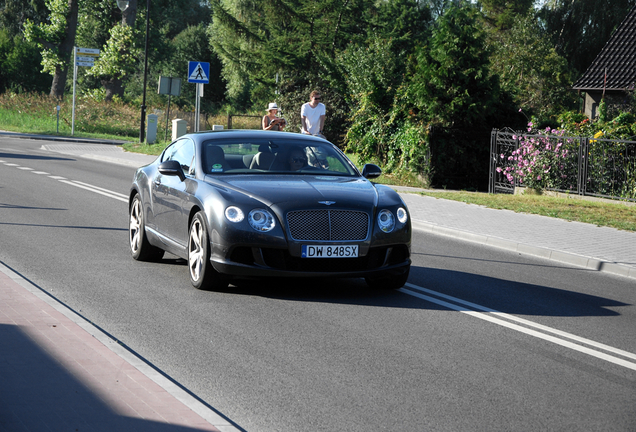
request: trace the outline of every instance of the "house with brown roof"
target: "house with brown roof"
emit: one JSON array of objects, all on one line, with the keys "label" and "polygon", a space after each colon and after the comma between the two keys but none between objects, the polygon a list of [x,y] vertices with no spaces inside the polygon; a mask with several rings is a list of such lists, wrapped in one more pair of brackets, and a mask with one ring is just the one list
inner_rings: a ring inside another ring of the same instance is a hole
[{"label": "house with brown roof", "polygon": [[633,90],[636,83],[636,6],[634,6],[612,35],[601,51],[583,75],[573,84],[573,89],[585,93],[585,104],[584,113],[591,118],[596,118],[598,114],[598,106],[604,96],[607,105],[622,105],[627,103],[628,92]]}]

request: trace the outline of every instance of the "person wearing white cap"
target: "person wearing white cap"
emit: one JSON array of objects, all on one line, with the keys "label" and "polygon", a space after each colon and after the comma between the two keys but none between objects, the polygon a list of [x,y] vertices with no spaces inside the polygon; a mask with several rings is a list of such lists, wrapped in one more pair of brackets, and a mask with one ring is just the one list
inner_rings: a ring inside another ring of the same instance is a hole
[{"label": "person wearing white cap", "polygon": [[273,102],[268,104],[268,114],[263,117],[262,122],[262,130],[281,131],[284,129],[286,121],[283,118],[277,117],[278,109],[277,103]]}]

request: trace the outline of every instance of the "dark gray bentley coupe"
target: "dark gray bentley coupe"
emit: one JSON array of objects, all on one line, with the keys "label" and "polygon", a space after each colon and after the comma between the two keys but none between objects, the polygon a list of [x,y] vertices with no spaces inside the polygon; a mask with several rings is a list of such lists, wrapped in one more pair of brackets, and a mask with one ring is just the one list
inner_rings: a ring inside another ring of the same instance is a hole
[{"label": "dark gray bentley coupe", "polygon": [[185,135],[169,145],[154,162],[137,170],[133,180],[129,202],[129,242],[133,258],[146,261],[161,260],[165,250],[188,261],[191,283],[199,289],[223,289],[234,278],[296,277],[303,278],[364,277],[369,286],[396,289],[406,284],[410,267],[411,223],[407,207],[397,193],[389,187],[372,183],[368,180],[381,175],[380,167],[369,164],[360,172],[336,146],[321,138],[293,133],[265,131],[227,130]]}]

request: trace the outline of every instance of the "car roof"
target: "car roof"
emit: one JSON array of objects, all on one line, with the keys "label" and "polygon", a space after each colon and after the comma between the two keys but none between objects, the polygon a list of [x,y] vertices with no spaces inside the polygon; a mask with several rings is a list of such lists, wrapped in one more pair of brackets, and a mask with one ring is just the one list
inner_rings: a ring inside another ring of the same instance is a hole
[{"label": "car roof", "polygon": [[324,143],[329,142],[322,138],[304,134],[288,132],[242,129],[225,129],[227,130],[209,131],[205,131],[187,134],[182,137],[189,137],[195,141],[200,142],[212,139],[218,139],[231,138],[244,140],[245,139],[262,139],[269,138],[298,140],[307,141],[307,143],[314,142]]}]

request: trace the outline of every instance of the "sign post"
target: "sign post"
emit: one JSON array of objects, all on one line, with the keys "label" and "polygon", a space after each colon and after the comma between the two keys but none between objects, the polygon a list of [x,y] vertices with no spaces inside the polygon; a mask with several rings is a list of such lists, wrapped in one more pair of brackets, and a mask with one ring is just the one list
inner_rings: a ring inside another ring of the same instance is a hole
[{"label": "sign post", "polygon": [[166,125],[165,132],[164,141],[167,141],[167,132],[169,119],[170,105],[172,95],[176,96],[180,96],[181,78],[167,77],[160,76],[158,86],[158,94],[168,94],[168,102],[166,118]]},{"label": "sign post", "polygon": [[203,95],[203,84],[209,84],[209,78],[210,64],[206,62],[190,61],[188,63],[188,83],[196,83],[195,110],[195,121],[193,126],[194,132],[199,132],[200,103],[200,99]]},{"label": "sign post", "polygon": [[75,47],[73,49],[74,57],[73,80],[73,92],[72,115],[72,126],[71,135],[74,135],[75,117],[76,86],[78,67],[93,67],[95,58],[99,56],[101,50],[98,49]]}]

